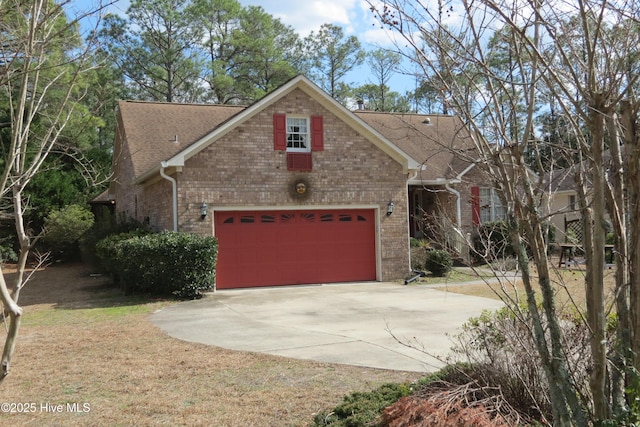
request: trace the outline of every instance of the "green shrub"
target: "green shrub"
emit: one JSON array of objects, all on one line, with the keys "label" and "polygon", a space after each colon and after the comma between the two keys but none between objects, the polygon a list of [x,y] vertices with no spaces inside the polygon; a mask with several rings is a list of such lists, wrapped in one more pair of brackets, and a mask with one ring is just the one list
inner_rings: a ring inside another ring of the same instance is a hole
[{"label": "green shrub", "polygon": [[128,258],[121,250],[118,243],[137,237],[143,236],[149,234],[149,231],[142,229],[138,229],[130,231],[109,235],[98,242],[95,246],[95,252],[100,261],[101,268],[107,273],[111,275],[115,282],[121,282],[121,276]]},{"label": "green shrub", "polygon": [[401,384],[385,384],[373,391],[369,392],[356,392],[344,397],[343,402],[332,410],[327,412],[321,412],[315,416],[312,426],[351,427],[363,427],[372,425],[372,423],[381,413],[383,409],[399,400],[401,398],[409,395],[412,391],[412,385],[408,383]]},{"label": "green shrub", "polygon": [[423,247],[410,247],[411,266],[412,270],[417,271],[421,271],[424,269],[427,257],[427,250]]},{"label": "green shrub", "polygon": [[16,253],[13,248],[12,237],[9,236],[4,238],[0,238],[0,266],[2,266],[7,262],[14,262],[18,260],[18,257]]},{"label": "green shrub", "polygon": [[419,247],[424,246],[423,241],[414,237],[411,237],[410,240],[410,247],[414,248],[415,247]]},{"label": "green shrub", "polygon": [[43,239],[43,243],[45,250],[50,251],[56,259],[69,259],[75,257],[79,254],[79,248],[78,244],[81,236],[89,230],[94,224],[94,217],[91,211],[79,205],[72,204],[59,210],[52,211],[45,219],[45,225],[46,233]]},{"label": "green shrub", "polygon": [[426,270],[430,271],[434,276],[441,277],[445,276],[451,270],[453,263],[451,256],[447,251],[443,250],[433,250],[427,253],[425,265]]},{"label": "green shrub", "polygon": [[192,234],[173,232],[138,235],[124,234],[111,236],[98,244],[98,251],[102,259],[106,258],[111,271],[128,291],[149,293],[163,296],[172,295],[182,298],[194,299],[202,296],[202,292],[211,289],[215,278],[215,268],[217,257],[217,240],[213,237],[205,237]]}]

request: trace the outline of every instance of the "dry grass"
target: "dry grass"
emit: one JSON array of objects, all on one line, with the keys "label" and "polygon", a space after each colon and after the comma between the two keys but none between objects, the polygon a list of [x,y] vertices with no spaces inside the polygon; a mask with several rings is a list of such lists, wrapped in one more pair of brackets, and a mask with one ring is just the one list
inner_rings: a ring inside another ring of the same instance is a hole
[{"label": "dry grass", "polygon": [[[555,296],[558,307],[565,307],[569,309],[576,307],[582,308],[586,307],[585,290],[585,276],[584,265],[577,268],[554,268],[551,273],[551,279],[555,289]],[[440,289],[445,291],[496,299],[509,298],[520,301],[524,301],[525,291],[521,280],[513,280],[513,275],[506,274],[511,280],[502,280],[502,284],[490,280],[481,284],[451,284]],[[609,303],[613,301],[613,291],[615,287],[615,269],[607,269],[605,272],[604,283]],[[532,269],[533,286],[539,296],[539,289],[535,268]],[[558,264],[556,259],[552,266]]]},{"label": "dry grass", "polygon": [[[25,312],[11,373],[2,384],[2,402],[35,404],[31,413],[0,413],[0,423],[27,426],[85,426],[172,425],[213,426],[292,426],[307,425],[318,411],[333,407],[352,391],[368,391],[383,383],[417,380],[420,374],[303,361],[259,354],[233,351],[180,341],[167,336],[150,324],[147,319],[148,314],[167,305],[168,301],[152,301],[123,297],[103,277],[90,277],[87,266],[77,264],[51,267],[39,272],[23,291],[20,302]],[[91,410],[83,413],[69,413],[67,404],[79,403],[78,408]],[[49,409],[62,404],[62,413],[47,412],[47,403]]]}]

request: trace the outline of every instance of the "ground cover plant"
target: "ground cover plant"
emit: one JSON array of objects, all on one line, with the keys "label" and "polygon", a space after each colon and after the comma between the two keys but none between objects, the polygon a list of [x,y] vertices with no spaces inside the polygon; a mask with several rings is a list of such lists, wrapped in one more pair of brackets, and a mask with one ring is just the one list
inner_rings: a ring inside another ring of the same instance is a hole
[{"label": "ground cover plant", "polygon": [[[370,391],[385,383],[403,383],[418,380],[421,374],[304,361],[246,352],[240,352],[180,341],[167,336],[147,321],[148,314],[175,302],[161,299],[151,300],[136,296],[126,296],[104,276],[91,277],[92,270],[82,264],[64,264],[39,271],[24,289],[21,300],[25,310],[18,352],[14,360],[14,370],[2,385],[2,402],[36,404],[30,413],[31,406],[21,406],[22,413],[0,412],[0,424],[27,425],[103,426],[146,425],[307,426],[316,414],[339,403],[346,394],[356,391]],[[63,413],[54,412],[61,406]]]}]

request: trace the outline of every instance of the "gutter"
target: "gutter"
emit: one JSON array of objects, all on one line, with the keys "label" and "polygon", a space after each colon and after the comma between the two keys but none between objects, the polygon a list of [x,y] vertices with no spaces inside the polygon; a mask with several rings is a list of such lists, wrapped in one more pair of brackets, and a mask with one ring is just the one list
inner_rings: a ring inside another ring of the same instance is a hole
[{"label": "gutter", "polygon": [[168,165],[166,161],[162,161],[160,165],[160,174],[164,179],[169,180],[172,184],[172,189],[173,223],[173,231],[176,232],[178,231],[178,218],[177,213],[178,215],[177,200],[177,183],[175,179],[167,175],[164,170]]}]

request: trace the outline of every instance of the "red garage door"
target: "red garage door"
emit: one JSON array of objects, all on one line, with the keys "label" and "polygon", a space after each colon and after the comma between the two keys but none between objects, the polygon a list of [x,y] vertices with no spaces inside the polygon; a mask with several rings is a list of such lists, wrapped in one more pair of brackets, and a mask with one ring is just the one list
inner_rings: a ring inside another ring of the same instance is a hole
[{"label": "red garage door", "polygon": [[320,211],[261,211],[215,212],[215,233],[219,241],[219,254],[216,277],[216,285],[218,289],[281,285],[321,283],[372,280],[376,280],[375,231],[375,218],[373,210],[324,210]]}]

